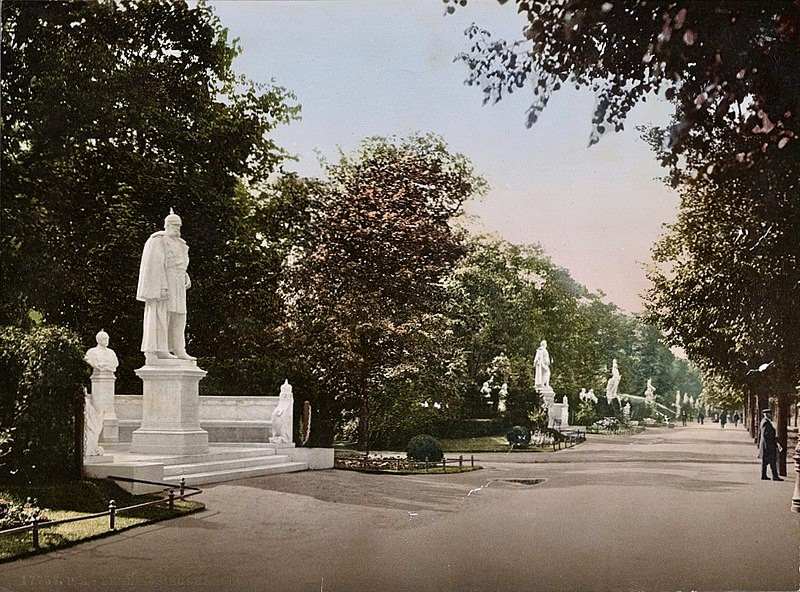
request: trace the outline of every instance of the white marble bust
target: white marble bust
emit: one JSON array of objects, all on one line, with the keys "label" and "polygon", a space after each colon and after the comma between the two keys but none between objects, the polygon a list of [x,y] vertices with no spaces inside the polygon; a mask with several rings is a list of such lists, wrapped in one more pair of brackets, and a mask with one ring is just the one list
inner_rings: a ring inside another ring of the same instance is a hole
[{"label": "white marble bust", "polygon": [[97,345],[86,352],[84,359],[95,371],[114,373],[119,365],[118,359],[114,351],[108,347],[109,341],[109,335],[102,329],[96,336],[96,341]]}]

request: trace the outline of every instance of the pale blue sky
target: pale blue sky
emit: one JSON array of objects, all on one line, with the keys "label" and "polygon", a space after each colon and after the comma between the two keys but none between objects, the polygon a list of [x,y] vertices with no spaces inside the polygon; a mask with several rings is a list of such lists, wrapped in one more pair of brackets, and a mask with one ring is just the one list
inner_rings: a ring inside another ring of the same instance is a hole
[{"label": "pale blue sky", "polygon": [[494,106],[483,106],[480,90],[464,85],[466,67],[452,59],[467,46],[463,32],[472,21],[502,37],[518,39],[523,24],[512,5],[500,6],[495,0],[472,0],[454,15],[444,16],[444,5],[436,0],[279,2],[226,0],[212,3],[222,22],[241,43],[244,51],[235,63],[236,70],[259,82],[272,80],[292,90],[302,105],[302,120],[277,131],[277,140],[300,159],[288,167],[311,176],[319,173],[317,152],[334,159],[339,147],[349,152],[364,136],[438,132],[454,150],[468,155],[492,188],[482,201],[468,205],[473,228],[495,233],[515,243],[541,243],[550,256],[590,289],[606,291],[610,300],[631,312],[642,309],[638,296],[647,286],[641,264],[649,260],[649,250],[662,225],[674,219],[678,198],[654,178],[662,174],[651,152],[635,130],[636,123],[667,123],[670,105],[654,100],[637,108],[623,133],[606,135],[597,146],[586,149],[595,97],[589,92],[562,89],[551,101],[538,123],[530,130],[523,125],[531,94],[528,88]]}]

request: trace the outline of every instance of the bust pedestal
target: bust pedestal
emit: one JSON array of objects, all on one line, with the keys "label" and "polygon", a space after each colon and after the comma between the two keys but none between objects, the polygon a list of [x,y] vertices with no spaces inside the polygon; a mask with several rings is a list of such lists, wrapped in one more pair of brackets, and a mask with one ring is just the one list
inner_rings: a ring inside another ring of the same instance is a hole
[{"label": "bust pedestal", "polygon": [[141,427],[133,432],[132,437],[131,451],[139,453],[184,455],[203,454],[208,451],[208,433],[199,426],[199,382],[208,373],[198,367],[194,361],[178,359],[163,359],[154,364],[147,364],[134,372],[143,380],[143,406]]},{"label": "bust pedestal", "polygon": [[103,413],[103,427],[99,442],[119,442],[119,421],[116,414],[114,405],[115,385],[115,375],[113,371],[94,369],[91,378],[91,382],[92,386],[91,393],[92,400],[98,411]]}]

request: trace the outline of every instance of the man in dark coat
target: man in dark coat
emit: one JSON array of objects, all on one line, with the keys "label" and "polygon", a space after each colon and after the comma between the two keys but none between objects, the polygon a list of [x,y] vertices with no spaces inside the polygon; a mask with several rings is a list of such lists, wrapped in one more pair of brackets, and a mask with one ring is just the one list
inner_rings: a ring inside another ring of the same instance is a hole
[{"label": "man in dark coat", "polygon": [[778,450],[778,446],[776,430],[771,417],[771,410],[767,408],[762,410],[763,419],[760,424],[759,454],[761,458],[761,480],[767,480],[767,466],[771,466],[772,475],[772,479],[776,481],[784,481],[779,476],[777,464]]}]

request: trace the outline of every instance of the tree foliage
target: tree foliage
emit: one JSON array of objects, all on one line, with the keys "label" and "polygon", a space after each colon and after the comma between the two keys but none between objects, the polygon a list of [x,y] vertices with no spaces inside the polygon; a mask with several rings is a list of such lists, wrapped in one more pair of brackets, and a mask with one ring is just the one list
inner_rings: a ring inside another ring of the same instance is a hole
[{"label": "tree foliage", "polygon": [[[516,0],[517,11],[527,17],[521,41],[494,40],[491,33],[473,24],[466,32],[470,48],[456,58],[468,65],[468,84],[481,87],[485,102],[499,101],[506,95],[530,85],[535,98],[527,113],[527,126],[533,125],[553,94],[566,84],[590,88],[598,95],[589,144],[596,143],[605,131],[623,129],[626,115],[637,104],[662,92],[674,103],[678,117],[669,137],[671,163],[682,151],[682,141],[690,129],[704,133],[721,126],[732,128],[740,138],[742,151],[732,154],[717,154],[721,160],[733,159],[736,154],[749,161],[768,148],[781,149],[798,135],[798,100],[800,88],[800,1],[777,2],[661,0],[635,1],[557,0]],[[457,1],[444,0],[452,10]]]},{"label": "tree foliage", "polygon": [[197,269],[190,295],[189,342],[196,355],[228,355],[252,344],[241,340],[240,321],[263,305],[279,265],[266,258],[254,224],[259,214],[247,193],[236,188],[241,180],[254,184],[264,180],[287,155],[271,140],[270,131],[296,116],[291,94],[279,87],[254,85],[233,72],[230,65],[239,50],[206,4],[122,0],[114,2],[4,2],[2,8],[2,170],[2,276],[15,281],[3,281],[0,317],[4,323],[24,324],[30,308],[39,311],[48,322],[68,326],[88,337],[102,327],[108,331],[120,355],[122,388],[139,386],[130,371],[139,361],[141,305],[134,299],[140,253],[147,236],[161,228],[171,205],[184,218],[183,232],[191,248],[190,274]]},{"label": "tree foliage", "polygon": [[342,411],[358,412],[361,420],[361,441],[367,443],[370,398],[378,396],[389,378],[418,373],[432,360],[424,343],[433,344],[446,330],[442,316],[445,294],[442,281],[464,253],[461,233],[450,222],[461,213],[465,200],[482,192],[484,184],[465,157],[449,152],[444,142],[435,136],[416,136],[406,139],[371,138],[364,141],[354,155],[343,155],[338,163],[327,164],[327,179],[314,194],[306,242],[299,245],[288,259],[281,287],[286,303],[288,328],[298,355],[324,388],[327,395],[321,403],[330,418]]},{"label": "tree foliage", "polygon": [[665,345],[661,333],[655,328],[603,301],[602,295],[590,292],[571,278],[567,271],[555,265],[539,247],[513,245],[501,240],[480,237],[471,239],[469,252],[447,284],[454,304],[452,312],[455,333],[466,355],[467,381],[464,395],[466,412],[479,416],[490,416],[492,409],[480,391],[496,356],[503,355],[509,362],[503,377],[507,384],[509,417],[517,405],[526,411],[511,418],[511,423],[523,423],[539,402],[534,388],[533,361],[540,340],[547,339],[552,362],[551,384],[560,397],[566,394],[572,407],[578,409],[578,390],[593,388],[598,394],[603,393],[610,373],[611,359],[617,358],[622,376],[621,392],[639,395],[643,393],[648,378],[652,378],[658,394],[664,396],[678,388],[699,395],[701,385],[696,372],[685,360],[678,360]]},{"label": "tree foliage", "polygon": [[734,150],[743,142],[737,134],[723,128],[710,137],[692,134],[686,140],[686,159],[682,167],[674,170],[669,180],[680,192],[681,206],[677,221],[669,227],[654,249],[655,267],[648,273],[654,285],[648,294],[650,318],[679,346],[708,371],[742,388],[788,393],[800,379],[800,364],[794,352],[796,337],[800,332],[800,312],[794,304],[800,296],[800,235],[797,230],[800,219],[800,203],[797,199],[800,153],[795,144],[774,156],[770,163],[758,162],[748,167],[714,167],[716,150]]},{"label": "tree foliage", "polygon": [[49,326],[37,326],[28,332],[16,327],[0,327],[0,425],[4,434],[0,437],[0,479],[40,482],[55,477],[77,477],[80,469],[79,452],[75,447],[76,410],[82,410],[82,386],[88,378],[88,366],[84,363],[80,339],[76,334],[66,329]]}]

